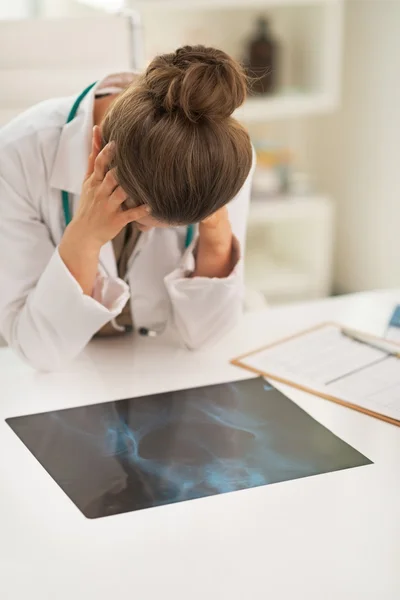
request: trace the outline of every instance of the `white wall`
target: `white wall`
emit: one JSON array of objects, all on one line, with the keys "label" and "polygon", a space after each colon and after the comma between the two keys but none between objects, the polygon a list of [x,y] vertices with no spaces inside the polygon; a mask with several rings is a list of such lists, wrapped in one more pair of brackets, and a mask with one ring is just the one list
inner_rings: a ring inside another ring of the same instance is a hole
[{"label": "white wall", "polygon": [[346,3],[345,26],[344,70],[342,109],[334,116],[310,120],[308,132],[308,159],[320,183],[337,200],[337,237],[335,267],[335,283],[338,291],[345,292],[382,287],[400,287],[400,0],[350,0]]},{"label": "white wall", "polygon": [[[92,5],[85,4],[84,0],[81,2],[78,0],[0,0],[0,20],[15,19],[22,19],[31,17],[60,18],[72,16],[80,16],[96,14],[101,14],[102,10]],[[118,10],[118,0],[110,1],[109,6],[113,6]]]},{"label": "white wall", "polygon": [[89,15],[100,12],[95,9],[77,1],[73,0],[37,0],[39,7],[39,13],[41,17],[50,18],[59,18]]}]

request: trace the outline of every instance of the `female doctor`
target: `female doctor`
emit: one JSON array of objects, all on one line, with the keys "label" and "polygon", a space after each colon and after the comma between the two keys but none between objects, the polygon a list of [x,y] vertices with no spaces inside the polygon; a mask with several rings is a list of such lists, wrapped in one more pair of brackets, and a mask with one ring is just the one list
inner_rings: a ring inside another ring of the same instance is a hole
[{"label": "female doctor", "polygon": [[160,335],[170,323],[188,348],[198,348],[219,338],[233,326],[242,308],[242,256],[250,191],[253,155],[248,133],[230,115],[246,98],[246,78],[239,65],[222,51],[197,46],[182,48],[171,54],[157,56],[141,76],[127,73],[110,76],[83,91],[78,98],[55,99],[38,104],[3,128],[0,134],[0,333],[17,353],[37,369],[55,370],[79,354],[93,336],[122,335],[134,330],[144,335]]}]

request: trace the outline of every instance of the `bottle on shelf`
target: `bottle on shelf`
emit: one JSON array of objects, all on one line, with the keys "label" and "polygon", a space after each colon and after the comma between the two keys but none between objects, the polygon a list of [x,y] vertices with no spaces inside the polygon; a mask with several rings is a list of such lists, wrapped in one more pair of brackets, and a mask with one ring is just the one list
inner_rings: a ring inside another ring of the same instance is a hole
[{"label": "bottle on shelf", "polygon": [[277,42],[272,34],[268,19],[264,17],[258,17],[256,24],[256,29],[254,35],[249,42],[246,61],[245,62],[249,76],[253,79],[251,86],[252,92],[256,94],[271,94],[275,92],[277,87],[277,68],[278,46]]}]

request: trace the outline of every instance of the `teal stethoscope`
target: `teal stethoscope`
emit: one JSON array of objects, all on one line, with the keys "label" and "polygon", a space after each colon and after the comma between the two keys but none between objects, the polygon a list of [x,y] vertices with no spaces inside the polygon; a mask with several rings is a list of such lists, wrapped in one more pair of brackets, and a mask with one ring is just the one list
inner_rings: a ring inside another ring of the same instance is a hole
[{"label": "teal stethoscope", "polygon": [[[79,108],[80,104],[97,82],[95,82],[82,91],[75,101],[67,117],[66,124],[70,123],[75,117]],[[61,190],[61,197],[64,216],[66,227],[71,221],[72,217],[71,213],[69,193],[65,190]],[[166,324],[158,324],[152,328],[140,327],[138,332],[142,335],[154,337],[158,335],[164,331]],[[194,225],[187,225],[187,228],[185,242],[185,250],[189,247],[194,237]]]},{"label": "teal stethoscope", "polygon": [[[95,86],[97,82],[95,82],[82,91],[82,92],[75,101],[67,117],[66,124],[70,123],[75,117],[81,103],[91,89]],[[72,217],[71,213],[70,204],[69,193],[62,189],[61,194],[62,204],[65,222],[66,227],[71,221]],[[185,250],[189,247],[194,237],[194,226],[192,225],[188,225],[186,234],[185,243]]]}]

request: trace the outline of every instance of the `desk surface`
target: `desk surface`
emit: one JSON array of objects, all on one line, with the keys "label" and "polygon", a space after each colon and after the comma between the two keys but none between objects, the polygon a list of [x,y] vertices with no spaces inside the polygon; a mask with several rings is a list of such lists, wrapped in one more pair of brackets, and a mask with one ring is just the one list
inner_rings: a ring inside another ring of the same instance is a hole
[{"label": "desk surface", "polygon": [[231,357],[324,320],[333,320],[381,335],[394,305],[400,301],[399,292],[371,292],[249,314],[235,331],[211,351],[192,353],[177,349],[168,338],[152,339],[97,340],[64,373],[38,374],[20,362],[7,348],[0,348],[1,393],[0,416],[0,596],[6,600],[93,600],[108,600],[128,595],[141,600],[243,600],[247,599],[368,600],[397,600],[400,596],[400,429],[321,399],[281,386],[284,392],[319,421],[372,460],[374,465],[234,493],[96,520],[87,520],[52,480],[4,422],[6,417],[248,377],[247,373],[227,364]]}]

